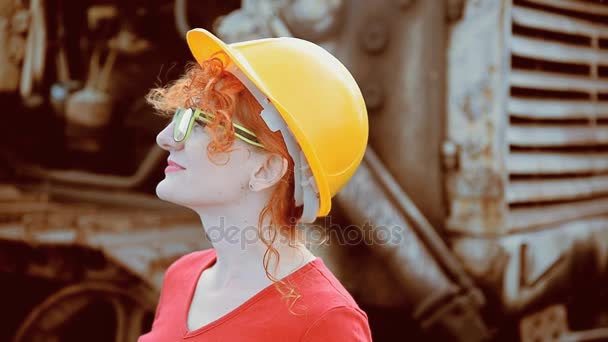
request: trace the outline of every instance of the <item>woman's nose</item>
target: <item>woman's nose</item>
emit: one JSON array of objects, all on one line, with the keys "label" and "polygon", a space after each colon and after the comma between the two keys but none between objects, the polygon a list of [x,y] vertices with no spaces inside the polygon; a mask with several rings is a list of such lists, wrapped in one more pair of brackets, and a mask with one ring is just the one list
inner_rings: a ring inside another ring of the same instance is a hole
[{"label": "woman's nose", "polygon": [[178,144],[174,141],[172,131],[173,133],[173,129],[174,123],[172,122],[163,129],[163,130],[159,132],[156,138],[156,142],[158,146],[167,151],[174,150],[179,148]]}]

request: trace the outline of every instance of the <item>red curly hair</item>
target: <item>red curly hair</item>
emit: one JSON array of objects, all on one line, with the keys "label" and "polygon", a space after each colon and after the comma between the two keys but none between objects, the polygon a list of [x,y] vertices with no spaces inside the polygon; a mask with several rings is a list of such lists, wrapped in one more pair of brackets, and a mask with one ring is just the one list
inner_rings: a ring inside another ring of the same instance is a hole
[{"label": "red curly hair", "polygon": [[[232,121],[236,121],[254,132],[269,153],[275,153],[288,160],[288,170],[277,185],[268,202],[261,212],[258,223],[258,236],[267,248],[263,258],[263,265],[267,276],[276,286],[285,299],[292,299],[290,309],[300,296],[294,288],[275,277],[280,257],[279,253],[273,246],[279,234],[283,234],[290,240],[290,247],[297,238],[296,222],[302,216],[302,206],[296,207],[294,199],[294,164],[280,132],[274,132],[269,129],[261,116],[262,107],[250,92],[234,75],[227,71],[224,62],[230,59],[224,52],[218,52],[200,64],[189,63],[184,74],[178,79],[167,85],[151,89],[145,99],[157,110],[158,114],[168,117],[172,116],[177,107],[197,107],[215,114],[213,122],[207,125],[211,140],[207,148],[207,156],[212,160],[217,155],[233,151],[233,144],[235,137]],[[271,258],[277,260],[271,273],[269,269]],[[267,216],[269,225],[264,229],[263,225]]]}]

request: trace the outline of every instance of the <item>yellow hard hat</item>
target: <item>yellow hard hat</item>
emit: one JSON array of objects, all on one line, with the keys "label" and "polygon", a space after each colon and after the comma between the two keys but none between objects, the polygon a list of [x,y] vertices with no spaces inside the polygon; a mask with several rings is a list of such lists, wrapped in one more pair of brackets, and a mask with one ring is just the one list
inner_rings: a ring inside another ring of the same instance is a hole
[{"label": "yellow hard hat", "polygon": [[206,30],[198,28],[190,30],[187,34],[187,43],[196,61],[201,63],[217,51],[224,51],[230,58],[225,64],[234,63],[268,98],[278,111],[298,142],[308,162],[319,191],[319,207],[318,216],[326,216],[331,208],[331,199],[347,182],[352,176],[362,160],[368,140],[368,120],[366,107],[360,89],[351,74],[341,62],[320,46],[305,40],[289,37],[259,39],[236,43],[227,44]]}]

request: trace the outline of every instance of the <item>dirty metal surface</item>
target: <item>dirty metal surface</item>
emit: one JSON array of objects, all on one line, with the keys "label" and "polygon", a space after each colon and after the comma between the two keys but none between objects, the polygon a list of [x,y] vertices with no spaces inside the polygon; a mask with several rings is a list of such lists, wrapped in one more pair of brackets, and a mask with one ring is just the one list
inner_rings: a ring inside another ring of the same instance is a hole
[{"label": "dirty metal surface", "polygon": [[446,1],[405,1],[383,0],[379,1],[351,1],[346,8],[345,20],[349,23],[332,39],[335,54],[352,72],[360,85],[368,107],[370,127],[369,143],[399,185],[410,197],[415,204],[434,227],[441,228],[446,215],[441,166],[441,146],[445,127],[445,49]]},{"label": "dirty metal surface", "polygon": [[[448,54],[448,140],[444,146],[444,156],[447,167],[447,187],[451,211],[446,225],[451,231],[488,236],[540,228],[608,213],[606,198],[608,191],[605,183],[607,134],[606,117],[608,85],[605,65],[608,65],[608,11],[607,4],[584,4],[574,1],[517,0],[494,2],[467,2],[463,17],[452,24]],[[470,51],[483,51],[488,53],[471,55]]]},{"label": "dirty metal surface", "polygon": [[451,24],[448,48],[448,78],[447,143],[452,146],[445,157],[454,160],[446,170],[446,182],[450,212],[446,225],[449,230],[471,234],[495,234],[504,231],[506,213],[508,208],[504,200],[504,194],[507,178],[505,158],[508,152],[505,145],[507,120],[505,114],[508,97],[509,52],[507,51],[510,28],[510,1],[468,1],[465,5],[462,19]]},{"label": "dirty metal surface", "polygon": [[433,229],[413,203],[399,188],[396,182],[384,167],[373,149],[369,148],[363,161],[353,178],[336,197],[337,204],[346,209],[346,214],[370,238],[368,242],[373,251],[382,258],[395,276],[402,291],[407,294],[406,303],[413,316],[428,334],[432,336],[458,341],[480,341],[487,337],[487,331],[480,314],[479,309],[484,303],[483,295],[479,292],[448,249],[438,237]]},{"label": "dirty metal surface", "polygon": [[521,321],[520,328],[521,342],[573,342],[596,341],[603,341],[608,339],[608,329],[601,328],[583,331],[570,331],[568,321],[568,314],[565,306],[557,304],[548,307],[540,311],[526,317]]},{"label": "dirty metal surface", "polygon": [[122,208],[81,204],[53,202],[43,194],[22,194],[8,186],[3,186],[4,199],[10,198],[10,201],[0,199],[0,239],[6,242],[29,245],[33,247],[43,245],[83,247],[99,251],[108,258],[132,272],[156,289],[160,290],[163,273],[169,265],[180,256],[206,247],[204,232],[197,217],[189,211],[164,210],[134,210]]},{"label": "dirty metal surface", "polygon": [[452,240],[452,249],[468,272],[476,281],[492,292],[495,297],[499,298],[506,312],[520,312],[541,301],[565,295],[567,290],[563,284],[582,285],[577,282],[583,276],[588,283],[595,283],[599,286],[608,274],[608,215],[555,225],[543,230],[512,234],[496,238],[459,237]]}]

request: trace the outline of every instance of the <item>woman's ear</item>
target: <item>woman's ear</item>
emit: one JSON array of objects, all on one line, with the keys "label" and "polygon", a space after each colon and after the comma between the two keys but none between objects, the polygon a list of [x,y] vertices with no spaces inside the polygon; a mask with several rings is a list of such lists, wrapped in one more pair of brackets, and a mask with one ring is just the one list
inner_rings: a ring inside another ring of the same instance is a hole
[{"label": "woman's ear", "polygon": [[288,160],[276,153],[272,153],[264,156],[261,162],[253,171],[250,178],[249,186],[252,191],[259,191],[270,187],[279,182],[288,170]]}]

